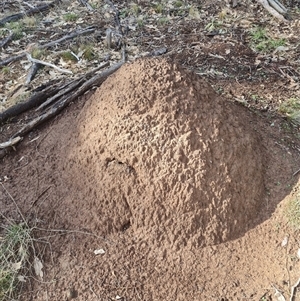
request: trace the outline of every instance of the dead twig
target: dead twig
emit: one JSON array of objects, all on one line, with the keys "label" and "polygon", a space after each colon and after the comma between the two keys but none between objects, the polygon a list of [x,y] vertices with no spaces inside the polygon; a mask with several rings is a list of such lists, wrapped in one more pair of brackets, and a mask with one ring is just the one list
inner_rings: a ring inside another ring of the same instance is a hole
[{"label": "dead twig", "polygon": [[293,173],[293,177],[297,175],[300,171],[300,169],[297,170],[297,171]]},{"label": "dead twig", "polygon": [[39,48],[42,49],[49,48],[56,45],[78,36],[81,35],[91,33],[95,31],[95,27],[87,27],[87,28],[75,31],[71,33],[66,35],[59,39],[51,42],[49,42],[40,46]]}]

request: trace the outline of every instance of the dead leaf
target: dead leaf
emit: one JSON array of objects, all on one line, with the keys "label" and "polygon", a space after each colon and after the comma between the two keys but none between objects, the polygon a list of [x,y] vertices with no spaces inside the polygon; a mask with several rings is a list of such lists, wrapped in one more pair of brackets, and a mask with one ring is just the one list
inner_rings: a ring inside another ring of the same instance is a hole
[{"label": "dead leaf", "polygon": [[16,263],[12,263],[11,265],[13,269],[17,271],[18,270],[21,268],[22,262],[23,261],[20,261]]},{"label": "dead leaf", "polygon": [[106,252],[102,249],[96,249],[98,250],[94,250],[94,254],[97,255],[101,254],[100,255],[106,254],[104,253]]},{"label": "dead leaf", "polygon": [[21,275],[20,275],[17,277],[18,281],[22,282],[26,282],[25,277]]},{"label": "dead leaf", "polygon": [[36,275],[42,279],[43,279],[43,273],[42,268],[43,270],[43,265],[39,258],[37,257],[35,257],[34,260],[33,264]]}]

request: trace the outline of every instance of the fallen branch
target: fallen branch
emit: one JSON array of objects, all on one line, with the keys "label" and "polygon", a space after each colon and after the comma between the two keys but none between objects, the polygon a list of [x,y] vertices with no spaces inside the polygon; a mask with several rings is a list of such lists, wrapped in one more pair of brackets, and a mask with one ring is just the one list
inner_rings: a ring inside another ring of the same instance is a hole
[{"label": "fallen branch", "polygon": [[26,16],[30,16],[35,14],[38,13],[49,10],[49,9],[57,4],[61,0],[56,0],[48,4],[44,4],[34,8],[32,8],[23,13],[20,13],[5,17],[4,18],[0,20],[0,26],[4,26],[6,23],[18,21],[20,19],[21,19]]},{"label": "fallen branch", "polygon": [[7,65],[12,62],[21,59],[26,56],[25,53],[21,53],[21,54],[16,55],[12,57],[6,59],[2,61],[0,61],[0,67]]},{"label": "fallen branch", "polygon": [[13,138],[7,141],[8,142],[0,143],[0,149],[4,149],[10,147],[11,147],[21,141],[23,139],[20,137],[17,137]]},{"label": "fallen branch", "polygon": [[73,72],[65,69],[60,68],[53,64],[47,62],[32,58],[32,56],[28,53],[27,52],[25,53],[28,60],[34,63],[40,64],[51,67],[62,73],[71,74],[73,74]]},{"label": "fallen branch", "polygon": [[[46,49],[56,45],[60,43],[64,42],[77,36],[85,34],[94,32],[96,28],[92,27],[88,27],[88,28],[81,30],[76,31],[63,37],[59,39],[45,44],[38,47],[40,49]],[[23,58],[27,55],[25,54],[27,53],[23,52],[17,55],[6,59],[2,61],[0,61],[0,67],[7,65],[12,62]]]},{"label": "fallen branch", "polygon": [[41,115],[37,117],[23,127],[13,135],[11,139],[15,138],[19,136],[22,137],[29,132],[34,128],[55,116],[67,106],[71,102],[75,99],[94,86],[98,86],[109,76],[117,70],[124,64],[123,59],[122,61],[114,65],[100,74],[98,74],[94,77],[84,83],[80,88],[76,90],[74,94],[70,95],[67,95],[60,100],[51,107],[48,111]]},{"label": "fallen branch", "polygon": [[39,105],[45,101],[48,98],[59,92],[60,88],[61,87],[55,87],[51,86],[50,83],[49,83],[47,88],[42,90],[43,91],[39,91],[33,95],[25,102],[19,103],[9,108],[0,114],[0,124],[2,124],[7,121],[7,120],[16,116],[30,109]]},{"label": "fallen branch", "polygon": [[33,65],[32,65],[28,74],[26,78],[25,84],[27,85],[28,84],[33,80],[37,72],[41,67],[42,65],[39,63],[33,63]]},{"label": "fallen branch", "polygon": [[94,32],[95,31],[95,27],[90,27],[80,30],[78,30],[63,37],[55,41],[50,42],[40,46],[39,48],[42,49],[49,48],[58,44],[62,42],[64,42],[68,40],[78,36],[81,35]]},{"label": "fallen branch", "polygon": [[10,33],[8,36],[0,41],[0,47],[4,47],[11,41],[13,37],[13,33]]},{"label": "fallen branch", "polygon": [[[284,22],[288,22],[283,15],[274,8],[272,7],[279,7],[279,6],[278,2],[275,3],[276,0],[258,0],[259,3],[272,15],[278,19]],[[281,3],[280,5],[283,7],[283,6]],[[270,4],[271,2],[271,6]]]},{"label": "fallen branch", "polygon": [[288,11],[287,10],[284,6],[285,5],[281,4],[278,0],[268,0],[268,1],[270,5],[271,6],[279,13],[283,15],[287,14]]},{"label": "fallen branch", "polygon": [[[114,17],[116,25],[116,33],[114,30],[108,29],[106,32],[106,39],[108,47],[109,48],[111,47],[112,43],[112,36],[114,35],[115,38],[117,38],[117,48],[119,49],[123,48],[124,49],[125,44],[123,40],[123,39],[125,35],[122,28],[119,16],[120,14],[120,13],[116,8],[113,3],[109,0],[105,0],[106,3],[110,5],[114,12]],[[127,29],[126,32],[127,34]]]},{"label": "fallen branch", "polygon": [[46,101],[41,104],[36,110],[37,111],[42,109],[49,105],[62,96],[65,95],[73,90],[83,83],[86,79],[99,70],[108,66],[110,64],[107,62],[101,65],[84,75],[76,79],[70,83],[64,88],[66,89],[62,88],[60,89],[59,93],[57,93]]},{"label": "fallen branch", "polygon": [[86,7],[88,7],[86,8],[90,11],[93,11],[94,10],[92,6],[89,4],[87,0],[78,0],[79,3]]}]

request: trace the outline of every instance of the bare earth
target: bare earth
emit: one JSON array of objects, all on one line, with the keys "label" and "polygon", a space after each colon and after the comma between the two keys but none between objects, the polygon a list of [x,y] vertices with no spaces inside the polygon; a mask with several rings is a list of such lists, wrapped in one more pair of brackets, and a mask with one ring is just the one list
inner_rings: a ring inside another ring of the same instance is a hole
[{"label": "bare earth", "polygon": [[[38,227],[50,231],[37,230],[37,247],[43,259],[44,278],[41,283],[31,280],[23,300],[115,300],[120,297],[124,300],[274,300],[274,286],[288,296],[291,287],[300,276],[297,255],[300,237],[287,223],[284,213],[287,197],[296,193],[298,177],[291,177],[299,165],[299,152],[294,141],[281,142],[277,125],[273,126],[263,118],[240,105],[224,100],[200,77],[165,59],[143,59],[125,65],[87,99],[82,99],[50,124],[34,132],[16,153],[5,158],[2,163],[1,178],[6,188],[17,201],[23,212]],[[17,213],[7,194],[1,190],[1,205],[7,216],[12,217]],[[104,249],[104,254],[95,255],[94,250]],[[282,242],[288,236],[288,244],[282,247]]]}]

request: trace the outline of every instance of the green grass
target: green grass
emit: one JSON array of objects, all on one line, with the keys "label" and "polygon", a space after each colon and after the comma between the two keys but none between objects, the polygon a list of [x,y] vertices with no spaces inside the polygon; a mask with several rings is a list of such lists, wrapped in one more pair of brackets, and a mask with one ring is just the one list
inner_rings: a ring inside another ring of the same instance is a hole
[{"label": "green grass", "polygon": [[165,8],[163,4],[162,3],[158,3],[153,6],[155,7],[153,7],[155,12],[159,14],[162,14]]},{"label": "green grass", "polygon": [[19,22],[15,22],[7,23],[5,27],[10,30],[11,30],[13,34],[13,38],[14,40],[18,40],[22,38],[25,31],[25,28],[22,22],[21,21]]},{"label": "green grass", "polygon": [[291,98],[287,100],[280,105],[278,110],[281,114],[285,115],[288,119],[288,120],[297,125],[300,125],[300,98]]},{"label": "green grass", "polygon": [[76,62],[78,61],[76,57],[70,52],[72,51],[64,51],[66,52],[62,52],[60,55],[63,60],[67,62],[67,61]]},{"label": "green grass", "polygon": [[251,31],[250,36],[251,43],[252,45],[257,51],[266,53],[269,52],[274,51],[277,47],[282,46],[284,46],[286,43],[285,39],[273,39],[267,34],[266,29],[261,27],[258,27]]},{"label": "green grass", "polygon": [[166,17],[161,17],[157,19],[157,24],[162,26],[168,23],[169,21],[170,20]]},{"label": "green grass", "polygon": [[93,60],[95,57],[95,52],[94,47],[90,44],[86,44],[88,45],[81,45],[80,48],[82,52],[83,50],[83,58],[89,61]]},{"label": "green grass", "polygon": [[174,6],[177,8],[179,8],[183,6],[183,2],[179,0],[174,2]]},{"label": "green grass", "polygon": [[24,223],[19,223],[9,222],[9,226],[2,227],[3,229],[1,238],[0,243],[0,301],[9,300],[16,298],[24,276],[25,268],[28,262],[30,248],[32,247],[31,229]]},{"label": "green grass", "polygon": [[300,229],[300,193],[299,193],[291,199],[289,201],[287,207],[287,217],[290,224],[297,229]]},{"label": "green grass", "polygon": [[69,22],[73,22],[77,20],[79,17],[77,14],[73,13],[68,13],[63,16],[65,21]]},{"label": "green grass", "polygon": [[40,59],[46,54],[46,50],[44,49],[34,48],[31,52],[31,56],[36,59]]},{"label": "green grass", "polygon": [[9,74],[11,71],[10,67],[5,66],[1,68],[1,72],[4,74]]},{"label": "green grass", "polygon": [[131,13],[135,16],[138,16],[140,14],[141,10],[139,6],[137,5],[139,4],[133,3],[130,8]]},{"label": "green grass", "polygon": [[212,32],[216,30],[218,30],[222,27],[223,23],[222,21],[217,20],[213,18],[205,27],[205,30],[209,31],[207,32]]}]

